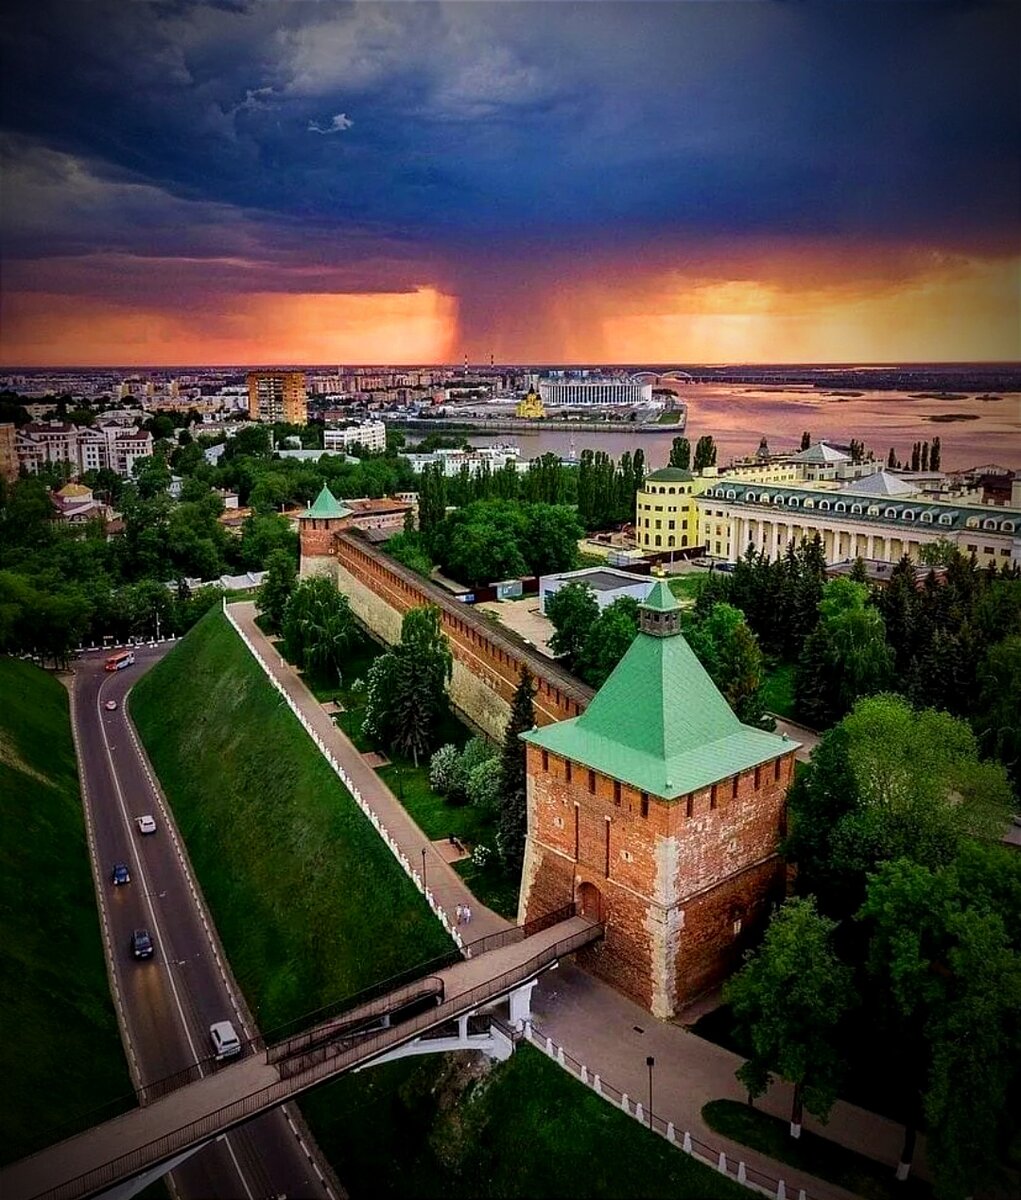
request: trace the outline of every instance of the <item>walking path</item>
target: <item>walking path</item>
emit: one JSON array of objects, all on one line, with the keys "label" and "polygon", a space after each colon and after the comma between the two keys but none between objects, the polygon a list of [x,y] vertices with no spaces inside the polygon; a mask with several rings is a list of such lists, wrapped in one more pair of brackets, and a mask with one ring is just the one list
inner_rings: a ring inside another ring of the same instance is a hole
[{"label": "walking path", "polygon": [[[647,1106],[650,1080],[645,1056],[653,1055],[653,1108],[657,1117],[674,1124],[679,1142],[684,1131],[726,1154],[733,1175],[738,1160],[761,1173],[785,1180],[787,1193],[793,1199],[801,1187],[812,1200],[849,1200],[853,1193],[735,1143],[710,1129],[701,1118],[701,1107],[712,1098],[745,1101],[747,1096],[734,1076],[742,1058],[673,1024],[659,1020],[605,984],[571,964],[562,962],[559,969],[541,976],[531,1001],[535,1028],[602,1079]],[[892,1178],[903,1140],[903,1126],[846,1102],[837,1102],[825,1127],[806,1113],[803,1127],[888,1166]],[[755,1105],[766,1112],[789,1121],[792,1093],[790,1086],[778,1082]],[[924,1138],[920,1138],[912,1172],[928,1178],[924,1165]]]},{"label": "walking path", "polygon": [[380,778],[365,762],[363,756],[312,695],[295,668],[284,660],[277,649],[257,625],[255,604],[249,601],[230,604],[230,613],[254,646],[267,668],[350,777],[368,806],[384,825],[414,868],[420,870],[424,860],[426,882],[438,905],[446,911],[452,924],[457,905],[470,905],[472,916],[471,925],[458,927],[461,936],[467,942],[510,927],[512,923],[478,902],[458,874],[412,819],[398,799]]}]

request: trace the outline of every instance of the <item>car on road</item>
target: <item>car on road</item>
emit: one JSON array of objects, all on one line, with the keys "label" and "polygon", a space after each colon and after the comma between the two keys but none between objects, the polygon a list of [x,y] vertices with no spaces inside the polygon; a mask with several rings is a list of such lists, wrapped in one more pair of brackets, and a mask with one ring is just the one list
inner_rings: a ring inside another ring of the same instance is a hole
[{"label": "car on road", "polygon": [[112,883],[117,886],[130,883],[131,878],[127,865],[123,863],[117,863],[113,866],[111,875]]},{"label": "car on road", "polygon": [[136,818],[136,823],[140,834],[154,834],[156,831],[156,823],[153,815],[143,815]]},{"label": "car on road", "polygon": [[135,959],[151,958],[154,954],[154,943],[147,929],[137,929],[132,933],[131,944],[131,951]]},{"label": "car on road", "polygon": [[218,1061],[241,1054],[241,1044],[233,1025],[228,1021],[220,1021],[212,1024],[209,1028],[210,1037],[214,1050],[215,1057]]},{"label": "car on road", "polygon": [[115,711],[118,706],[116,700],[110,699],[105,702],[105,709],[108,711]]}]

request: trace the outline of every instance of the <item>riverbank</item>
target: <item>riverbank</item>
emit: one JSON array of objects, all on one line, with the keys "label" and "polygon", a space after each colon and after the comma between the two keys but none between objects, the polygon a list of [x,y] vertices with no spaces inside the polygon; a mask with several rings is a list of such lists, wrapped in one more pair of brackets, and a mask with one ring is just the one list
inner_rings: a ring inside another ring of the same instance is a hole
[{"label": "riverbank", "polygon": [[634,434],[669,434],[675,436],[684,432],[685,423],[683,419],[671,424],[662,424],[657,422],[640,424],[621,421],[528,420],[521,418],[494,418],[475,420],[436,418],[407,418],[387,423],[392,428],[417,432],[462,433],[475,435],[514,432],[528,437],[547,433],[596,433],[621,435]]}]

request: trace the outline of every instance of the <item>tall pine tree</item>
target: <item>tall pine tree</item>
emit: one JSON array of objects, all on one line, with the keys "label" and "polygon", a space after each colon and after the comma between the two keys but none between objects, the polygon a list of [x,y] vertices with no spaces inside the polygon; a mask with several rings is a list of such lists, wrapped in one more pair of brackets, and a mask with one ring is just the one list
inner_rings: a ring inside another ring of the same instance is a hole
[{"label": "tall pine tree", "polygon": [[535,726],[534,698],[534,681],[528,667],[524,666],[512,702],[510,718],[506,729],[501,756],[500,796],[501,802],[498,824],[497,842],[502,860],[509,869],[520,870],[522,864],[527,823],[526,798],[526,748],[518,736]]}]

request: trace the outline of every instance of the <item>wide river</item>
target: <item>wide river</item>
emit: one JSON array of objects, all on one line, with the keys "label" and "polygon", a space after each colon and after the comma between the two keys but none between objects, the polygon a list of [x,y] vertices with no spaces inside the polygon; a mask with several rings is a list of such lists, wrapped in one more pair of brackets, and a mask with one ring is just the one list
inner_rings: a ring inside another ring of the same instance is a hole
[{"label": "wide river", "polygon": [[[719,464],[754,453],[765,436],[773,453],[798,448],[803,430],[810,431],[813,441],[828,440],[845,445],[853,438],[864,441],[884,463],[892,445],[901,461],[909,461],[913,442],[942,438],[942,469],[962,469],[990,463],[1021,470],[1021,393],[1002,393],[989,398],[955,393],[953,397],[923,398],[926,394],[887,391],[829,392],[809,387],[762,388],[745,385],[693,385],[680,392],[688,411],[686,435],[693,445],[702,434],[712,434],[719,448]],[[527,459],[550,451],[561,456],[587,448],[602,449],[614,457],[642,446],[647,463],[656,468],[667,463],[672,436],[637,432],[577,433],[544,431],[529,435],[518,432],[470,437],[472,444],[517,443]],[[933,420],[953,416],[954,420]]]}]

